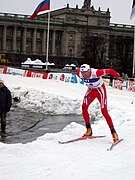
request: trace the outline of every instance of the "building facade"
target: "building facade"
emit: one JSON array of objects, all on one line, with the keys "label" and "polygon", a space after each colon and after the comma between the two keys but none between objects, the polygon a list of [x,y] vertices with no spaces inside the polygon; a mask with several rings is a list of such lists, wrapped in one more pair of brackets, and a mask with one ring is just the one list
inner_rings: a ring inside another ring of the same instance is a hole
[{"label": "building facade", "polygon": [[[85,60],[82,54],[83,49],[81,49],[82,37],[85,34],[89,32],[95,36],[102,35],[106,40],[106,48],[103,59],[105,67],[112,67],[120,72],[126,71],[130,76],[132,75],[133,61],[133,34],[134,30],[133,26],[128,25],[112,24],[110,22],[110,13],[108,8],[107,11],[95,10],[93,6],[91,6],[91,0],[84,0],[84,4],[80,10],[76,4],[76,8],[70,8],[68,3],[67,7],[57,10],[51,11],[50,15],[49,38],[49,43],[48,54],[49,62],[53,62],[58,67],[62,67],[66,64],[74,64],[79,65],[86,61]],[[48,24],[48,13],[43,14],[38,16],[35,20],[30,20],[29,16],[25,15],[4,13],[0,13],[0,53],[5,54],[6,56],[13,65],[19,65],[23,62],[29,57],[33,60],[38,59],[42,60],[42,63],[46,61],[47,46]],[[125,68],[120,68],[120,66],[123,67]]]}]

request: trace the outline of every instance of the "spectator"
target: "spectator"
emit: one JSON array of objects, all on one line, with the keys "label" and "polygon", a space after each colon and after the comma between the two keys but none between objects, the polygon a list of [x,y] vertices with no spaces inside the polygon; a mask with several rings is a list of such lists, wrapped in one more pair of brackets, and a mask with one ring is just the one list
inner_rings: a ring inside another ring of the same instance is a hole
[{"label": "spectator", "polygon": [[124,73],[122,73],[122,79],[124,80],[128,80],[128,75]]},{"label": "spectator", "polygon": [[4,133],[5,133],[6,125],[6,115],[8,111],[9,113],[12,103],[12,99],[10,90],[4,85],[4,82],[1,78],[0,80],[0,116],[1,128],[1,132]]},{"label": "spectator", "polygon": [[110,79],[109,86],[113,86],[113,79],[114,79],[112,75],[110,75]]}]

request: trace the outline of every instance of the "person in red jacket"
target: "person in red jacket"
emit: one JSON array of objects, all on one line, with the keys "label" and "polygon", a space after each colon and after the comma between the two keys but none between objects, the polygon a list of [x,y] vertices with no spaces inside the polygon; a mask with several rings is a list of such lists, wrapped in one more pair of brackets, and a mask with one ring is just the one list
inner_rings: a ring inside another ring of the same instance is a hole
[{"label": "person in red jacket", "polygon": [[82,107],[82,112],[83,116],[86,126],[87,130],[84,136],[91,136],[92,134],[92,130],[90,121],[90,117],[88,111],[88,107],[94,100],[96,97],[100,103],[101,109],[101,111],[110,129],[114,143],[115,142],[120,139],[119,138],[114,127],[112,120],[108,112],[107,107],[107,95],[105,86],[101,77],[109,74],[117,78],[119,78],[120,75],[114,70],[110,68],[111,69],[99,69],[89,68],[91,67],[87,64],[83,64],[78,70],[76,74],[77,74],[78,77],[82,79],[88,88],[83,100]]}]

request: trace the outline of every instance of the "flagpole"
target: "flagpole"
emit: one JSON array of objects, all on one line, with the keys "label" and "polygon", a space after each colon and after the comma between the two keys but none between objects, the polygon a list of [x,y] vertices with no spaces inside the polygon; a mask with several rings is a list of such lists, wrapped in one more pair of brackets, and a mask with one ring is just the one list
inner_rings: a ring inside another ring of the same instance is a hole
[{"label": "flagpole", "polygon": [[48,25],[47,38],[47,43],[46,56],[46,72],[48,69],[48,58],[49,44],[49,35],[50,21],[50,10],[49,8],[48,17]]},{"label": "flagpole", "polygon": [[36,17],[37,17],[38,13],[46,10],[49,10],[48,15],[48,25],[47,38],[47,42],[46,57],[46,72],[48,69],[48,57],[49,43],[49,32],[50,18],[50,0],[43,0],[37,7],[34,12],[30,17],[31,21],[32,20]]}]

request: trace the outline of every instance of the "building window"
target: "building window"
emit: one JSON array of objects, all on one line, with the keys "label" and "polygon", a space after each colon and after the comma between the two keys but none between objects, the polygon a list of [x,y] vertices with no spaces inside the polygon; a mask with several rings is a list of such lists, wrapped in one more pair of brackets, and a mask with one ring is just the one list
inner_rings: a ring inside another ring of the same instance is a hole
[{"label": "building window", "polygon": [[56,49],[56,54],[59,55],[61,54],[61,47],[57,46]]},{"label": "building window", "polygon": [[41,37],[41,33],[39,32],[37,32],[36,37],[38,39],[42,38]]},{"label": "building window", "polygon": [[6,44],[6,49],[7,51],[11,51],[12,49],[12,41],[8,40]]},{"label": "building window", "polygon": [[12,29],[7,29],[7,37],[8,37],[12,38],[13,34],[13,33]]},{"label": "building window", "polygon": [[21,52],[21,41],[17,41],[17,52]]},{"label": "building window", "polygon": [[73,36],[72,33],[69,37],[69,40],[73,40]]},{"label": "building window", "polygon": [[3,33],[3,27],[0,27],[0,37],[2,37]]},{"label": "building window", "polygon": [[[52,31],[50,31],[49,36],[49,40],[51,43],[52,39]],[[46,33],[46,38],[47,40],[48,33]]]},{"label": "building window", "polygon": [[31,38],[32,36],[32,32],[27,31],[27,38]]},{"label": "building window", "polygon": [[28,41],[30,42],[27,42],[26,47],[26,52],[31,53],[32,51],[32,42]]},{"label": "building window", "polygon": [[17,37],[21,37],[21,31],[17,31]]},{"label": "building window", "polygon": [[70,32],[69,35],[69,41],[74,41],[74,32]]},{"label": "building window", "polygon": [[2,50],[2,44],[3,40],[2,42],[3,32],[3,27],[0,27],[0,50]]},{"label": "building window", "polygon": [[42,48],[42,45],[40,41],[37,41],[36,46],[36,51],[37,53],[41,53],[42,51],[41,52]]},{"label": "building window", "polygon": [[73,48],[70,47],[69,50],[69,56],[73,56]]},{"label": "building window", "polygon": [[2,40],[0,38],[0,50],[2,50]]},{"label": "building window", "polygon": [[61,41],[62,37],[62,32],[56,32],[56,41]]}]

